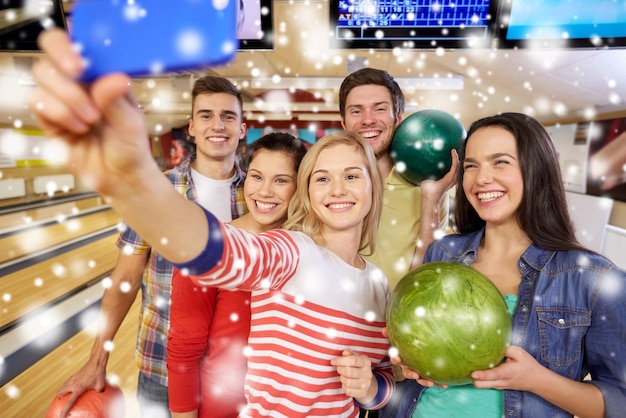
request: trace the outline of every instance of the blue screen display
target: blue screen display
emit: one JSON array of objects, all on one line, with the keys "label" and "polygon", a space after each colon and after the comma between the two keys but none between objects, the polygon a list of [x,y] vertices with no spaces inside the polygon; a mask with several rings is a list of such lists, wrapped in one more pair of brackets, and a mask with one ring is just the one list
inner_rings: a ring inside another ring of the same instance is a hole
[{"label": "blue screen display", "polygon": [[503,23],[500,37],[500,46],[537,48],[546,47],[603,47],[624,46],[626,39],[626,0],[599,0],[589,1],[567,0],[509,0],[504,2],[504,6],[499,20]]},{"label": "blue screen display", "polygon": [[493,35],[493,27],[496,2],[485,0],[443,0],[434,2],[429,0],[407,0],[403,1],[389,0],[330,0],[331,27],[335,30],[333,44],[344,48],[373,46],[377,47],[405,47],[409,48],[455,47],[490,47]]}]

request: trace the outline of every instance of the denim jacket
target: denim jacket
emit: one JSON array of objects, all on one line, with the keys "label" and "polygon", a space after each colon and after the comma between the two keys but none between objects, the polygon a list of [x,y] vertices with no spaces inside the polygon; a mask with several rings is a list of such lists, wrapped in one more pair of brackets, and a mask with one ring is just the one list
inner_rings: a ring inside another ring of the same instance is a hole
[{"label": "denim jacket", "polygon": [[[626,274],[608,260],[594,253],[574,250],[566,251],[545,251],[532,243],[517,262],[521,277],[518,295],[518,302],[512,321],[511,344],[524,348],[543,366],[567,378],[580,381],[590,372],[592,380],[588,382],[598,387],[604,396],[606,418],[623,417],[626,412]],[[425,255],[424,263],[432,261],[452,261],[471,265],[476,258],[484,230],[464,235],[449,235],[431,244]],[[572,415],[535,395],[526,391],[504,390],[504,417],[572,417]],[[405,380],[397,385],[396,392],[382,413],[381,417],[411,418],[424,388],[414,380]]]}]

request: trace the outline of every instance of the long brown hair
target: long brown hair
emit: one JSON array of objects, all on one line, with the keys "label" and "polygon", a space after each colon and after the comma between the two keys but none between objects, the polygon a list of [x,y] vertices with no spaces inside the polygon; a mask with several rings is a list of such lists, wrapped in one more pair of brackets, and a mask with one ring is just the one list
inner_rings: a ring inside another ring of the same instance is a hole
[{"label": "long brown hair", "polygon": [[[582,245],[578,242],[570,216],[556,151],[549,134],[539,122],[530,116],[518,113],[503,113],[503,114],[487,117],[474,122],[468,131],[467,140],[461,145],[460,160],[464,162],[467,143],[478,129],[489,127],[500,127],[511,133],[516,141],[523,183],[523,196],[517,212],[517,221],[520,227],[536,245],[547,250],[560,250],[583,249]],[[462,163],[457,174],[457,185],[454,214],[454,226],[461,234],[476,231],[484,227],[485,221],[481,219],[466,197],[462,186],[464,173]]]}]

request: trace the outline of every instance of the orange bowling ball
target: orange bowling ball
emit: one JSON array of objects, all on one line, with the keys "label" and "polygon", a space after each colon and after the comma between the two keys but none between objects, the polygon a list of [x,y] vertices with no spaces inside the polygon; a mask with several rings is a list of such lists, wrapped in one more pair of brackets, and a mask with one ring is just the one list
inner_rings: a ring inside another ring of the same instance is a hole
[{"label": "orange bowling ball", "polygon": [[[125,413],[125,399],[123,393],[119,387],[107,383],[103,392],[98,392],[92,389],[86,391],[79,397],[68,412],[67,417],[74,418],[117,418],[124,417]],[[46,414],[46,418],[58,418],[61,411],[71,395],[71,393],[67,393],[62,396],[56,396],[52,402]]]}]

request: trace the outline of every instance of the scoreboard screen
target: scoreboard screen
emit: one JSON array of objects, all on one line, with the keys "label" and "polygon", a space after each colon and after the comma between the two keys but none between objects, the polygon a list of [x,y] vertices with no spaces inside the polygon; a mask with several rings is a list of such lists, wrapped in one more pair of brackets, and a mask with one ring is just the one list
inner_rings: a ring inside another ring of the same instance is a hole
[{"label": "scoreboard screen", "polygon": [[493,42],[498,1],[485,0],[441,0],[437,1],[421,0],[329,0],[332,37],[331,35],[331,48],[373,48],[377,49],[410,48],[424,49],[445,48],[490,48]]}]

